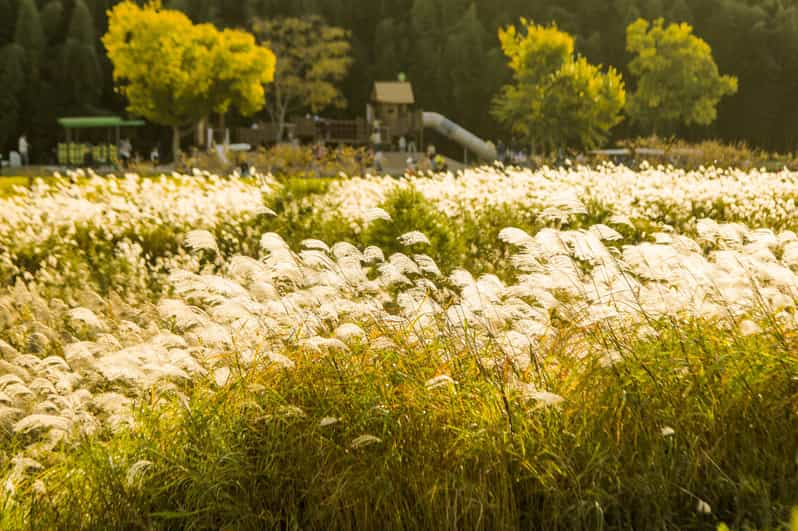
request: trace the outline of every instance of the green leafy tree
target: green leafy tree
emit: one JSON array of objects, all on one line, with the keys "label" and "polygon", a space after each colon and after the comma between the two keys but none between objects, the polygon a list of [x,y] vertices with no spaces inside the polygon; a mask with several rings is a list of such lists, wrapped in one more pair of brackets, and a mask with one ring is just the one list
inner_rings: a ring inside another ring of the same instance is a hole
[{"label": "green leafy tree", "polygon": [[652,24],[642,18],[627,27],[627,50],[636,55],[629,65],[629,70],[636,79],[636,89],[629,99],[628,113],[632,121],[650,129],[654,134],[670,129],[679,124],[692,125],[709,125],[717,118],[717,105],[723,97],[737,92],[737,79],[731,76],[721,75],[712,55],[710,45],[692,33],[692,27],[686,23],[665,25],[663,19],[658,19]]},{"label": "green leafy tree", "polygon": [[253,35],[235,30],[220,32],[210,24],[194,25],[185,14],[171,10],[160,9],[156,2],[142,8],[128,0],[115,6],[110,15],[108,32],[103,40],[114,67],[114,76],[120,92],[129,100],[128,111],[160,124],[170,126],[173,132],[173,154],[179,153],[182,128],[189,129],[212,112],[224,113],[233,105],[244,114],[252,114],[264,106],[264,85],[273,78],[275,56],[269,49],[256,44]]},{"label": "green leafy tree", "polygon": [[282,139],[287,118],[290,113],[305,109],[318,113],[329,106],[345,108],[346,102],[340,89],[337,85],[346,75],[352,62],[350,55],[351,46],[348,40],[349,33],[344,29],[324,24],[320,17],[312,16],[303,18],[291,18],[254,21],[255,34],[276,53],[278,58],[274,80],[270,88],[269,98],[266,108],[273,122],[278,125],[278,140]]},{"label": "green leafy tree", "polygon": [[548,149],[570,146],[593,148],[606,139],[610,129],[622,120],[621,113],[625,104],[625,88],[621,77],[612,67],[605,73],[582,57],[574,56],[574,38],[554,27],[544,27],[522,19],[521,33],[514,25],[499,31],[500,42],[513,74],[513,83],[505,86],[494,100],[493,113],[498,120],[535,145]]}]

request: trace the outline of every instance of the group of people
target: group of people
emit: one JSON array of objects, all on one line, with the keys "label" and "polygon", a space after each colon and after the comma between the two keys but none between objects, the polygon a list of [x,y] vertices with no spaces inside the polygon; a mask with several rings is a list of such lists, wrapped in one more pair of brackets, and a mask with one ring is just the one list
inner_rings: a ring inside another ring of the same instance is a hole
[{"label": "group of people", "polygon": [[[10,153],[8,161],[3,161],[0,155],[0,161],[11,166],[29,166],[30,162],[31,145],[27,138],[26,134],[19,136],[17,150]],[[120,162],[123,167],[128,168],[135,157],[132,142],[127,138],[121,140],[118,146],[118,157]],[[160,155],[158,146],[157,145],[152,148],[149,157],[150,162],[154,165],[160,164]],[[85,162],[91,165],[95,162],[90,151]]]},{"label": "group of people", "polygon": [[431,144],[427,148],[425,154],[417,160],[412,156],[407,158],[406,165],[405,174],[410,176],[431,171],[440,172],[444,172],[448,170],[447,158],[437,152],[435,146]]},{"label": "group of people", "polygon": [[496,146],[497,157],[500,162],[512,164],[518,166],[528,166],[532,160],[527,149],[523,147],[509,147],[499,140]]},{"label": "group of people", "polygon": [[19,137],[17,149],[16,151],[11,151],[9,155],[8,161],[3,161],[1,152],[0,154],[0,168],[4,165],[17,166],[28,166],[30,163],[30,145],[26,135],[24,134]]},{"label": "group of people", "polygon": [[[131,160],[138,160],[137,155],[134,154],[132,142],[127,137],[119,143],[119,158],[124,168],[129,168]],[[156,144],[151,150],[149,156],[150,163],[156,167],[160,162],[160,155],[159,148]]]}]

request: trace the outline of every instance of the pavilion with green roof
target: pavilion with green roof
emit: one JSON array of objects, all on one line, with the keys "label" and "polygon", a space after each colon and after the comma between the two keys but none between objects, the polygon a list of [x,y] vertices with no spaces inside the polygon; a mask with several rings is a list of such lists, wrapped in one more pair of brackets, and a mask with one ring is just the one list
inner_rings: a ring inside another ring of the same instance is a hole
[{"label": "pavilion with green roof", "polygon": [[[127,128],[136,128],[145,126],[146,122],[142,120],[126,119],[116,116],[86,116],[82,117],[62,117],[57,120],[60,126],[66,130],[66,142],[58,144],[58,162],[62,165],[84,165],[88,158],[95,163],[109,163],[114,165],[118,164],[118,149],[121,138],[121,130]],[[83,130],[106,130],[107,144],[86,144],[79,141],[79,133]]]}]

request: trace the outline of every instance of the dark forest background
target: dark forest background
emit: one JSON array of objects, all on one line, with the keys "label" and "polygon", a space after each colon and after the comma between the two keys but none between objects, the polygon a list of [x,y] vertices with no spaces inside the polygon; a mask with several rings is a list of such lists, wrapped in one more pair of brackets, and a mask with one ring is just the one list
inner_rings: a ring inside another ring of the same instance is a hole
[{"label": "dark forest background", "polygon": [[[347,109],[330,111],[328,116],[362,116],[373,80],[393,79],[403,71],[413,83],[419,105],[441,113],[486,138],[507,136],[489,114],[489,102],[510,76],[498,46],[497,28],[517,21],[522,15],[539,23],[553,22],[576,37],[578,51],[594,63],[613,65],[626,74],[625,27],[639,17],[689,23],[711,46],[721,72],[739,77],[739,93],[722,101],[717,122],[710,127],[683,129],[678,133],[686,139],[718,138],[727,141],[741,141],[770,150],[793,151],[798,143],[798,0],[369,0],[169,0],[164,6],[185,11],[195,22],[211,22],[221,27],[249,28],[254,17],[301,16],[312,13],[322,15],[328,23],[350,29],[354,64],[342,88],[349,104]],[[113,90],[110,65],[99,40],[106,30],[106,11],[116,2],[112,0],[0,0],[0,151],[14,147],[20,133],[26,131],[34,147],[34,159],[44,160],[61,135],[55,120],[60,116],[123,112],[125,103]],[[642,133],[623,123],[615,132],[615,137],[629,137]]]}]

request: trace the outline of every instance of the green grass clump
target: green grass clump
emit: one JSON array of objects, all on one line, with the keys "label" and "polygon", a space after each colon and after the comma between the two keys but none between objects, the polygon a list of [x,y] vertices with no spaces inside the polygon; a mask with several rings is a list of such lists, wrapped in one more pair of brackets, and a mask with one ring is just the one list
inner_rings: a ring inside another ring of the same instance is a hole
[{"label": "green grass clump", "polygon": [[[762,336],[741,339],[700,322],[661,327],[653,338],[617,343],[611,333],[592,345],[587,354],[568,356],[576,331],[561,334],[535,353],[531,371],[519,375],[508,366],[485,364],[490,352],[452,352],[448,341],[378,351],[365,345],[345,354],[291,353],[297,368],[279,370],[264,366],[241,373],[241,379],[223,389],[202,381],[178,394],[156,395],[139,413],[140,426],[131,432],[88,438],[76,448],[53,455],[56,463],[39,477],[38,495],[31,482],[6,508],[5,522],[43,529],[715,529],[722,521],[734,528],[773,529],[785,521],[798,498],[798,415],[798,362],[791,338]],[[525,395],[522,380],[564,397],[559,405],[549,405]],[[618,347],[623,359],[608,366],[600,354],[608,346]],[[447,373],[456,383],[429,390],[425,382]],[[697,510],[700,501],[712,510],[709,514]]]}]

